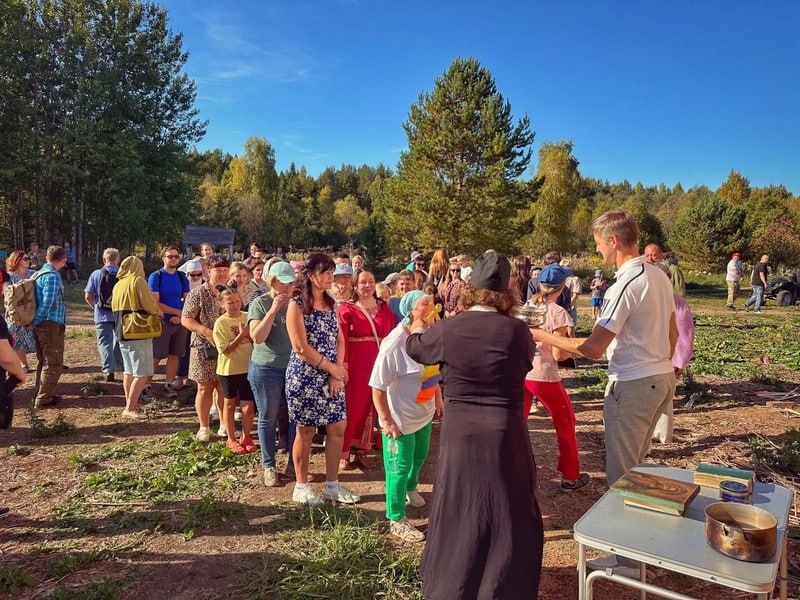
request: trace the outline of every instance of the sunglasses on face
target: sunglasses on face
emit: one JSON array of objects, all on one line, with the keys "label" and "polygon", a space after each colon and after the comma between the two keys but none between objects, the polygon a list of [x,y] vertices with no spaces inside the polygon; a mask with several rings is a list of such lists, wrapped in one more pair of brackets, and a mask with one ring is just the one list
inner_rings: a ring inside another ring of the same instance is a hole
[{"label": "sunglasses on face", "polygon": [[189,277],[196,278],[198,278],[202,276],[202,272],[198,273],[188,273]]},{"label": "sunglasses on face", "polygon": [[452,268],[451,267],[450,272],[459,272],[462,270],[459,268]]},{"label": "sunglasses on face", "polygon": [[175,260],[179,259],[181,257],[178,255],[165,255],[165,258]]}]

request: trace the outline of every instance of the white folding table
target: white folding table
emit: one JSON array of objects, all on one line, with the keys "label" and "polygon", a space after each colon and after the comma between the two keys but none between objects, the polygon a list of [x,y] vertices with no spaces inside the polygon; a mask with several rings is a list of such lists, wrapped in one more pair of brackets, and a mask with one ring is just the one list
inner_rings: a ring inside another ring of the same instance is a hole
[{"label": "white folding table", "polygon": [[[786,532],[792,498],[791,490],[773,484],[756,482],[752,499],[753,504],[772,513],[778,522],[776,555],[769,562],[753,563],[736,560],[714,550],[706,542],[704,509],[710,504],[718,501],[718,490],[702,486],[700,493],[690,504],[682,517],[625,505],[621,496],[607,492],[574,525],[574,536],[579,546],[578,569],[578,600],[591,600],[593,582],[599,578],[606,578],[640,591],[643,600],[648,592],[674,600],[692,600],[689,596],[655,586],[646,581],[647,564],[757,595],[762,600],[770,599],[780,570],[780,599],[787,600],[787,582]],[[587,575],[586,547],[598,549],[641,562],[640,581],[613,573],[610,569],[594,571]],[[639,464],[634,470],[690,482],[694,479],[692,471],[651,464]]]}]

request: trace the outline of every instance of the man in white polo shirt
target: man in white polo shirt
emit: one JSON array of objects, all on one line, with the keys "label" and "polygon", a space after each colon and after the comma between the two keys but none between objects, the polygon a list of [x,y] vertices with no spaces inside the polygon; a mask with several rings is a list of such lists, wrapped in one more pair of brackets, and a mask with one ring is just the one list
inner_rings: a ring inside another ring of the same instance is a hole
[{"label": "man in white polo shirt", "polygon": [[[605,427],[606,469],[609,486],[645,458],[658,418],[674,397],[676,380],[670,359],[678,336],[672,287],[659,268],[648,263],[638,250],[638,228],[632,214],[622,210],[612,210],[594,220],[592,229],[597,249],[606,263],[617,268],[616,281],[606,292],[599,317],[589,338],[581,339],[555,336],[540,329],[532,329],[532,335],[537,342],[542,341],[589,358],[598,359],[606,354],[609,361],[608,373],[609,381],[605,391],[603,415]],[[601,568],[620,566],[631,568],[612,555],[589,567]]]}]

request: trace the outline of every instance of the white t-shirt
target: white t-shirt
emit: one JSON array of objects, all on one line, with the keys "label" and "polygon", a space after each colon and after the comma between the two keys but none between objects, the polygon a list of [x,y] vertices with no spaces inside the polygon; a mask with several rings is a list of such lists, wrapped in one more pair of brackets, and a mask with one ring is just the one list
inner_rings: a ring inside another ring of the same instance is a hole
[{"label": "white t-shirt", "polygon": [[741,265],[738,260],[732,258],[727,265],[726,272],[726,281],[732,281],[737,282],[741,280]]},{"label": "white t-shirt", "polygon": [[669,325],[671,316],[676,310],[670,281],[659,268],[646,262],[643,256],[639,256],[625,262],[616,274],[616,283],[608,288],[597,324],[614,333],[615,337],[607,349],[609,364],[609,381],[627,381],[674,372],[670,360]]},{"label": "white t-shirt", "polygon": [[387,392],[389,408],[393,419],[403,435],[414,433],[428,424],[434,416],[435,402],[416,403],[421,388],[424,366],[411,359],[406,353],[405,346],[408,335],[401,325],[397,325],[382,341],[369,381],[371,387]]}]

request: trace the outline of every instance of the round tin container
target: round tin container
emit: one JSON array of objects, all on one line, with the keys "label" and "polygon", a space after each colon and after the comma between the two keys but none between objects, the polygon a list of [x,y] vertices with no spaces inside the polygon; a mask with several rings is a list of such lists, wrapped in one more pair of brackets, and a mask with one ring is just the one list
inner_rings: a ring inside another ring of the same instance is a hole
[{"label": "round tin container", "polygon": [[725,502],[746,503],[750,503],[750,493],[747,485],[737,481],[726,480],[719,483],[719,497],[721,501]]}]

